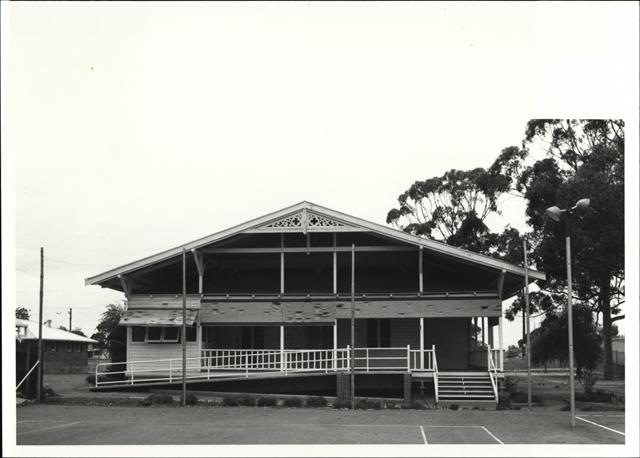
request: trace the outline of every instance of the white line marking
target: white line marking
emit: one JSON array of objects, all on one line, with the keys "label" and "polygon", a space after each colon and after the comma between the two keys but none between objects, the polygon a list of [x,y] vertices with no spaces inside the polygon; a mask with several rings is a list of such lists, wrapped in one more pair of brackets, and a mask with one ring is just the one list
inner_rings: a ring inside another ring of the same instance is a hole
[{"label": "white line marking", "polygon": [[485,430],[492,438],[496,440],[499,444],[504,445],[504,443],[499,439],[485,427],[483,426],[480,427]]},{"label": "white line marking", "polygon": [[420,427],[421,432],[424,442],[425,445],[428,445],[428,443],[424,429],[422,425]]},{"label": "white line marking", "polygon": [[70,426],[80,423],[80,421],[74,421],[76,422],[67,423],[38,429],[34,430],[19,432],[18,431],[17,435],[26,434],[45,431],[50,430],[67,427]]},{"label": "white line marking", "polygon": [[581,416],[576,416],[577,419],[602,428],[609,431],[622,435],[622,436],[626,436],[625,433],[599,424],[585,419],[580,417]]}]

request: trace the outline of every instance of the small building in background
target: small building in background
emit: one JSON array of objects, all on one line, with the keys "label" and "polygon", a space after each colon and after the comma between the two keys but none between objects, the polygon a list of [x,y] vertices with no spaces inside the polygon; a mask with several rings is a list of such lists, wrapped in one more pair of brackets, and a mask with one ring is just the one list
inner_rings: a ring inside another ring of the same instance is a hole
[{"label": "small building in background", "polygon": [[[52,374],[87,373],[88,344],[96,344],[95,340],[60,329],[52,328],[50,319],[42,326],[43,352],[43,374]],[[16,373],[17,379],[16,383],[20,382],[37,361],[38,355],[38,323],[30,320],[16,319]],[[24,385],[27,392],[36,387],[36,371],[34,370]]]}]

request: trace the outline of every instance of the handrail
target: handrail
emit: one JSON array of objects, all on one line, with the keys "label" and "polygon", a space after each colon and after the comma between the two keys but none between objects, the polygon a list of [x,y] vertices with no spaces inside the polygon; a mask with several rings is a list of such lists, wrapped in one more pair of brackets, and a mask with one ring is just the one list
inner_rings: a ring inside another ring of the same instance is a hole
[{"label": "handrail", "polygon": [[432,362],[433,366],[434,390],[436,404],[437,404],[439,400],[438,379],[438,368],[437,363],[436,350],[435,345],[432,345],[432,356],[433,360]]},{"label": "handrail", "polygon": [[16,387],[16,392],[24,382],[29,376],[31,373],[36,367],[39,364],[40,360],[38,360],[28,372],[25,376]]},{"label": "handrail", "polygon": [[[313,371],[326,373],[350,370],[352,351],[356,370],[365,372],[388,371],[406,371],[419,370],[415,364],[422,350],[412,350],[408,347],[377,347],[322,349],[202,349],[199,356],[186,358],[187,368],[186,378],[192,379],[199,378],[207,380],[218,377],[228,377],[239,376],[247,378],[253,375],[266,374],[309,372]],[[95,386],[122,383],[131,384],[152,381],[160,382],[165,381],[172,382],[178,380],[182,374],[181,362],[182,358],[156,359],[98,363],[95,369]],[[434,346],[430,349],[424,349],[422,353],[428,355],[425,372],[437,371]],[[119,376],[119,380],[105,380],[104,375]]]},{"label": "handrail", "polygon": [[493,359],[493,355],[491,349],[487,350],[488,360],[488,369],[494,395],[496,403],[498,403],[498,394],[496,381],[497,377],[497,370]]}]

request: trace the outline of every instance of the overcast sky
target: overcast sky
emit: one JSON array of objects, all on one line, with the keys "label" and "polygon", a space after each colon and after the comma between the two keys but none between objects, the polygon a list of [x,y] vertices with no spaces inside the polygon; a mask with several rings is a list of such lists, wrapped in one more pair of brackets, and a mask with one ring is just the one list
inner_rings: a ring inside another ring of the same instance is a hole
[{"label": "overcast sky", "polygon": [[[45,318],[67,326],[66,308],[73,307],[74,324],[90,335],[105,305],[124,296],[97,286],[84,287],[84,278],[306,199],[384,225],[387,212],[410,184],[449,170],[489,166],[503,147],[520,144],[527,119],[539,117],[622,117],[637,128],[637,7],[636,3],[564,5],[550,3],[485,5],[416,3],[277,4],[219,3],[26,3],[2,5],[2,50],[3,234],[3,263],[3,277],[15,283],[15,299],[5,295],[3,310],[11,318],[14,305],[27,307],[37,317],[39,247],[45,247]],[[513,198],[503,203],[504,217],[490,221],[496,231],[507,223],[524,230],[523,203]],[[505,344],[515,343],[520,334],[520,322],[506,326]],[[637,171],[635,153],[628,164]],[[638,140],[632,126],[628,138]]]}]

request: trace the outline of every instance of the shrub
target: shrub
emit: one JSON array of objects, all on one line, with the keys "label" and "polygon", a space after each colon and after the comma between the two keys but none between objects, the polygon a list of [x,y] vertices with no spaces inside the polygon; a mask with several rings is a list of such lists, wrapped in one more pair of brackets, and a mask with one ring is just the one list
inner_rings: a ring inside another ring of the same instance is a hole
[{"label": "shrub", "polygon": [[167,394],[161,394],[157,393],[159,394],[153,394],[150,396],[150,400],[151,400],[153,404],[168,405],[174,404],[174,400],[172,396]]},{"label": "shrub", "polygon": [[401,405],[401,409],[412,409],[413,407],[412,403],[411,402],[403,401]]},{"label": "shrub", "polygon": [[238,398],[238,404],[241,406],[247,406],[254,407],[256,403],[255,399],[251,396],[247,395],[240,395]]},{"label": "shrub", "polygon": [[233,395],[228,395],[223,397],[222,401],[223,405],[228,406],[238,406],[239,404],[239,400],[237,396]]},{"label": "shrub", "polygon": [[152,405],[152,401],[151,396],[147,396],[147,397],[139,401],[138,404],[140,406],[148,406]]},{"label": "shrub", "polygon": [[456,404],[451,404],[448,406],[449,410],[459,410],[460,408],[460,406]]},{"label": "shrub", "polygon": [[315,408],[322,407],[326,407],[327,405],[327,399],[321,396],[311,396],[306,399],[306,406],[309,407]]},{"label": "shrub", "polygon": [[[284,407],[302,407],[302,400],[299,398],[286,398],[288,399],[284,399],[283,404]],[[335,404],[334,402],[334,406],[335,408]]]},{"label": "shrub", "polygon": [[511,401],[510,397],[501,393],[498,398],[498,403],[496,407],[496,410],[508,410],[511,406]]},{"label": "shrub", "polygon": [[599,389],[594,392],[586,393],[575,393],[575,399],[579,401],[592,402],[614,402],[616,397],[614,394]]},{"label": "shrub", "polygon": [[341,409],[350,408],[350,400],[336,399],[333,404],[333,408],[337,409]]},{"label": "shrub", "polygon": [[96,381],[96,376],[95,374],[91,374],[86,377],[86,382],[90,385],[95,385]]},{"label": "shrub", "polygon": [[517,392],[518,390],[518,381],[516,377],[510,376],[508,376],[504,378],[504,390],[512,394]]},{"label": "shrub", "polygon": [[262,397],[258,399],[257,404],[258,407],[276,407],[278,403],[276,398],[274,397]]},{"label": "shrub", "polygon": [[185,404],[188,405],[196,405],[198,404],[198,400],[197,396],[191,393],[189,393],[186,395]]},{"label": "shrub", "polygon": [[382,408],[381,401],[382,400],[378,400],[363,398],[356,400],[356,409],[371,409],[378,410]]},{"label": "shrub", "polygon": [[51,387],[47,386],[43,386],[42,393],[42,398],[46,399],[47,398],[55,397],[59,396]]},{"label": "shrub", "polygon": [[385,400],[384,403],[384,408],[387,409],[391,409],[398,408],[400,407],[396,401],[392,400]]}]

